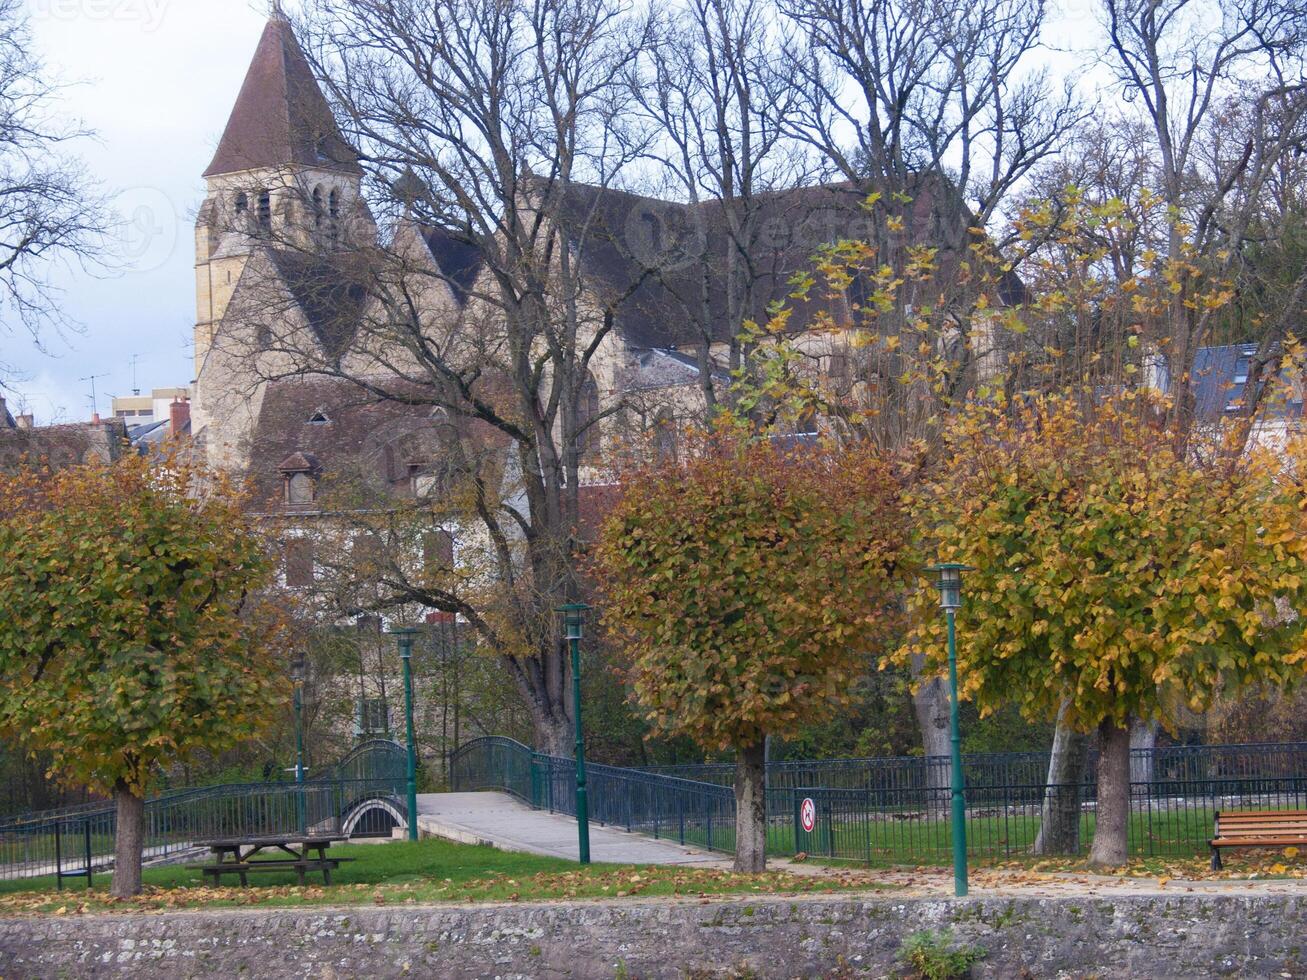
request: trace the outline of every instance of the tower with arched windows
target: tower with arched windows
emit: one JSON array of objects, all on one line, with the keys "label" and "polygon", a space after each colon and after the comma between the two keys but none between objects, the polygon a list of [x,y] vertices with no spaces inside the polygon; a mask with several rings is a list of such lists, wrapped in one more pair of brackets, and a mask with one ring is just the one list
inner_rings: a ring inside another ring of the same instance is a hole
[{"label": "tower with arched windows", "polygon": [[216,461],[240,461],[233,449],[254,422],[262,388],[249,364],[242,378],[241,357],[232,349],[243,346],[246,352],[269,346],[277,334],[277,323],[259,322],[247,343],[232,343],[232,332],[241,328],[226,314],[239,310],[243,276],[268,280],[292,274],[301,279],[314,276],[313,257],[320,254],[324,262],[351,242],[366,243],[376,231],[361,195],[362,171],[355,151],[342,135],[315,76],[285,17],[274,11],[263,32],[213,158],[203,175],[208,189],[196,223],[195,431],[207,431]]},{"label": "tower with arched windows", "polygon": [[195,361],[197,378],[249,257],[261,248],[293,247],[299,251],[314,244],[328,249],[342,242],[352,210],[361,207],[360,184],[362,174],[355,152],[340,133],[329,106],[285,17],[274,14],[264,31],[212,161],[204,173],[208,192],[198,215],[196,231],[197,311],[195,333]]}]

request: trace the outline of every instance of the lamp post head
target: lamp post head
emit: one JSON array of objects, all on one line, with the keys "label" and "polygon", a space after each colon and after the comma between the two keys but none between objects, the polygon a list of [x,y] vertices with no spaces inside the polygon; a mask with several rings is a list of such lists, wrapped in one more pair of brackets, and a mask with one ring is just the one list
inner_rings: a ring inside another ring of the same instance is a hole
[{"label": "lamp post head", "polygon": [[962,606],[962,584],[963,572],[973,570],[973,567],[957,563],[941,563],[926,569],[937,574],[935,583],[940,593],[940,607],[946,610],[956,610]]},{"label": "lamp post head", "polygon": [[583,632],[584,614],[592,607],[583,603],[572,603],[559,607],[556,611],[564,616],[565,637],[570,640],[578,640],[582,638]]},{"label": "lamp post head", "polygon": [[413,639],[419,632],[415,627],[397,627],[387,631],[396,637],[401,657],[406,659],[411,656]]},{"label": "lamp post head", "polygon": [[306,663],[304,655],[302,651],[297,651],[292,659],[290,667],[290,677],[295,684],[302,684],[306,676]]}]

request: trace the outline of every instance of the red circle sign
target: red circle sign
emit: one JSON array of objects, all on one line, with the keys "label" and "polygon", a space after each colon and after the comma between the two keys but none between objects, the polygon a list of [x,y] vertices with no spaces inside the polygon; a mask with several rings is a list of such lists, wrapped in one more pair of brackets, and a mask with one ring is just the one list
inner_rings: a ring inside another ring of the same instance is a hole
[{"label": "red circle sign", "polygon": [[811,833],[815,829],[816,815],[816,810],[815,803],[812,798],[804,798],[801,804],[800,811],[800,820],[803,831]]}]

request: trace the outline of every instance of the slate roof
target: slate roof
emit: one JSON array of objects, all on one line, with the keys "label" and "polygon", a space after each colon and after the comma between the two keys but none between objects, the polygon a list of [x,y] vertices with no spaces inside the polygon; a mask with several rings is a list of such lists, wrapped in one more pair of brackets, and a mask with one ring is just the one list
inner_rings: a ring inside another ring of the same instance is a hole
[{"label": "slate roof", "polygon": [[[570,185],[561,212],[590,288],[615,307],[615,327],[631,346],[644,349],[696,346],[704,341],[700,312],[707,296],[712,342],[728,342],[733,325],[727,319],[728,258],[733,248],[723,203],[715,201],[692,205],[666,201],[610,188]],[[791,322],[800,330],[821,309],[829,309],[829,302],[817,295],[805,302],[789,300],[791,276],[811,268],[813,256],[821,246],[843,238],[865,237],[871,230],[864,208],[865,191],[844,182],[795,188],[758,195],[753,232],[757,292],[748,316],[762,320],[770,303],[784,300],[795,311]],[[914,201],[907,241],[922,242],[941,240],[933,190],[925,187]],[[1009,274],[1000,285],[1003,302],[1019,301],[1024,291],[1019,279]],[[850,297],[859,299],[856,283]]]},{"label": "slate roof", "polygon": [[[1257,351],[1257,345],[1226,345],[1201,348],[1196,352],[1192,377],[1196,416],[1205,421],[1213,421],[1240,409],[1246,387],[1248,364]],[[1268,397],[1262,409],[1271,417],[1301,418],[1303,407],[1303,393],[1301,385],[1295,386],[1287,373],[1282,373],[1281,380],[1288,383],[1289,398]]]},{"label": "slate roof", "polygon": [[205,177],[254,169],[300,165],[360,175],[357,152],[345,141],[289,23],[281,15],[274,15],[267,23],[213,159],[204,172]]},{"label": "slate roof", "polygon": [[274,268],[289,289],[294,300],[305,316],[312,331],[330,357],[342,353],[355,333],[366,293],[358,275],[341,263],[348,261],[338,257],[313,255],[286,249],[268,249],[268,256]]},{"label": "slate roof", "polygon": [[428,247],[442,274],[449,279],[452,291],[460,304],[464,304],[481,268],[480,254],[476,246],[458,239],[444,230],[427,228],[422,233]]},{"label": "slate roof", "polygon": [[[448,431],[448,423],[432,414],[430,405],[410,405],[398,400],[378,401],[376,396],[350,381],[326,376],[280,380],[268,384],[252,436],[249,465],[246,474],[252,483],[252,505],[259,510],[278,508],[283,503],[283,480],[288,471],[312,472],[330,480],[369,480],[379,498],[404,479],[409,464],[431,463]],[[487,444],[494,444],[494,435],[486,435]],[[393,378],[386,387],[394,390]]]}]

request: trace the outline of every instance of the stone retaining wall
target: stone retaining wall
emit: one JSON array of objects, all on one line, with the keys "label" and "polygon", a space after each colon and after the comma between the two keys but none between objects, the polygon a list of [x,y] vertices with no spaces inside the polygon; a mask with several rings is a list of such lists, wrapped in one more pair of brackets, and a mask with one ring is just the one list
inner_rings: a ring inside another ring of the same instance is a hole
[{"label": "stone retaining wall", "polygon": [[988,954],[972,973],[979,977],[1307,977],[1307,896],[1185,895],[1158,897],[896,900],[883,897],[592,903],[459,907],[409,907],[314,910],[274,909],[0,920],[0,979],[129,976],[135,978],[245,977],[254,978],[519,978],[807,977],[895,975],[902,939],[921,928],[947,928],[960,941],[985,947]]}]

